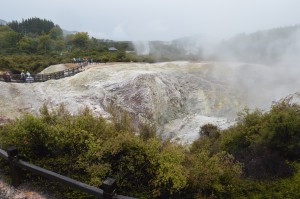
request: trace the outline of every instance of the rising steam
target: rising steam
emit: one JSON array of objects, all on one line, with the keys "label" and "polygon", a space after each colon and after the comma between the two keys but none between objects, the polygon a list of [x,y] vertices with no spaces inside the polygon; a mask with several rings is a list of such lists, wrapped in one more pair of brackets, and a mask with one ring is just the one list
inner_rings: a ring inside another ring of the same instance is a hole
[{"label": "rising steam", "polygon": [[193,61],[196,56],[198,61],[210,61],[212,64],[213,72],[216,79],[229,83],[241,96],[248,107],[265,109],[270,107],[272,102],[299,91],[300,79],[300,26],[292,26],[288,27],[278,28],[265,31],[260,31],[250,34],[240,34],[230,39],[219,42],[212,42],[207,37],[199,36],[189,37],[176,40],[169,42],[144,42],[136,43],[136,51],[140,54],[153,54],[157,57],[167,56],[171,59],[184,60],[191,58],[190,54],[194,54]]}]

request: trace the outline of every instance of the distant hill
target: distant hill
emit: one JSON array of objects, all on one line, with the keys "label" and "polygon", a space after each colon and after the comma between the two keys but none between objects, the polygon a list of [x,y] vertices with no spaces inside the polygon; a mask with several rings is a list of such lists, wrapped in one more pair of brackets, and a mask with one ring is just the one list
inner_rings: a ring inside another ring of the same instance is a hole
[{"label": "distant hill", "polygon": [[217,48],[215,53],[217,57],[223,60],[238,61],[246,62],[251,63],[259,63],[268,64],[281,63],[294,62],[299,59],[300,45],[300,24],[295,26],[291,26],[272,29],[263,31],[259,31],[254,33],[248,34],[240,34],[232,38],[222,42]]},{"label": "distant hill", "polygon": [[143,55],[150,55],[157,61],[183,60],[192,60],[197,59],[201,57],[198,46],[193,44],[195,44],[195,42],[189,42],[192,40],[187,39],[183,38],[185,39],[181,39],[169,41],[145,41],[133,42],[134,44],[135,50],[138,54]]},{"label": "distant hill", "polygon": [[215,41],[203,35],[198,35],[176,39],[168,42],[162,41],[135,42],[136,51],[140,54],[149,54],[160,60],[210,60],[231,61],[250,63],[267,64],[280,64],[284,63],[293,64],[300,61],[300,23],[299,25],[276,28],[267,30],[263,30],[248,34],[242,33],[221,42]]},{"label": "distant hill", "polygon": [[6,25],[8,23],[4,20],[0,19],[0,25]]},{"label": "distant hill", "polygon": [[75,34],[79,31],[71,31],[63,29],[62,28],[63,34],[64,36],[72,34]]}]

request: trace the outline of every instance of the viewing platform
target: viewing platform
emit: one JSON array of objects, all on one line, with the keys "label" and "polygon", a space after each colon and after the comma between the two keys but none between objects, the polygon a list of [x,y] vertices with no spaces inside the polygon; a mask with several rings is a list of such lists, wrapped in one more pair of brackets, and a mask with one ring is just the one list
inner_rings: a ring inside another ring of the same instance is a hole
[{"label": "viewing platform", "polygon": [[27,83],[40,82],[44,82],[53,79],[58,80],[56,79],[61,79],[67,77],[72,76],[85,70],[85,68],[88,64],[88,62],[81,62],[83,63],[78,63],[76,67],[70,68],[63,70],[51,73],[39,74],[34,74],[26,75],[26,73],[24,77],[21,77],[21,74],[12,74],[8,72],[3,73],[0,77],[0,81],[18,83]]}]

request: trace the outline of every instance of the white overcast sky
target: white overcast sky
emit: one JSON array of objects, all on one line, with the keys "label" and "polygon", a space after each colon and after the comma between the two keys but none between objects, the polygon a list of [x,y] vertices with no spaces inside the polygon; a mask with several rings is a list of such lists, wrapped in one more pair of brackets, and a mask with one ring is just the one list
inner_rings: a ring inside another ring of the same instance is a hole
[{"label": "white overcast sky", "polygon": [[6,21],[19,20],[35,17],[51,20],[62,28],[68,30],[74,30],[82,32],[88,32],[90,36],[102,39],[125,40],[170,40],[182,37],[196,35],[205,35],[220,38],[226,38],[242,32],[249,33],[259,30],[279,27],[300,24],[300,0],[79,0],[0,0],[1,9],[0,18]]}]

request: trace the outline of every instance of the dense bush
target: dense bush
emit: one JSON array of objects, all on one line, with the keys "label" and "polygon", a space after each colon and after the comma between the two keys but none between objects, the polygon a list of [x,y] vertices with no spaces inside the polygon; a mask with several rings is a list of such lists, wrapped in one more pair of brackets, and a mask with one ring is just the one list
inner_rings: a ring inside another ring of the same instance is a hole
[{"label": "dense bush", "polygon": [[[117,180],[118,188],[118,193],[141,198],[299,198],[299,171],[299,138],[298,127],[300,123],[299,106],[285,102],[275,104],[269,112],[256,111],[252,112],[246,111],[241,113],[235,126],[223,131],[210,124],[202,126],[199,132],[201,137],[188,148],[168,141],[162,141],[153,135],[153,126],[141,125],[136,125],[132,118],[124,112],[111,109],[112,118],[109,122],[102,118],[93,116],[89,109],[84,109],[76,115],[71,115],[62,104],[57,110],[49,111],[46,105],[41,108],[39,117],[28,114],[17,120],[0,128],[0,144],[5,150],[8,145],[14,145],[19,148],[21,158],[40,166],[81,181],[98,187],[106,177],[111,176]],[[63,198],[85,198],[90,197],[72,190],[64,190]],[[140,137],[136,133],[136,129],[140,130]]]},{"label": "dense bush", "polygon": [[299,151],[300,149],[300,119],[299,106],[288,102],[282,102],[273,106],[270,112],[264,113],[257,111],[250,113],[246,111],[241,115],[236,126],[223,132],[221,147],[223,149],[234,155],[238,160],[244,163],[245,172],[247,176],[258,179],[286,177],[292,174],[293,169],[287,161],[299,161],[300,155]]},{"label": "dense bush", "polygon": [[65,63],[70,62],[68,58],[59,56],[59,55],[54,56],[46,55],[8,55],[4,57],[0,57],[0,70],[9,70],[15,73],[19,74],[22,70],[31,72],[32,73],[37,73],[41,71],[47,67],[54,64]]},{"label": "dense bush", "polygon": [[[242,167],[236,167],[242,169],[241,177],[237,179],[239,186],[231,186],[232,190],[223,194],[218,197],[223,197],[227,194],[232,194],[226,196],[237,198],[241,197],[258,198],[285,198],[285,194],[291,198],[298,198],[300,195],[296,190],[299,186],[297,182],[299,179],[299,169],[300,131],[299,133],[300,118],[299,105],[293,104],[286,100],[273,105],[268,113],[257,110],[252,112],[246,110],[240,114],[235,125],[228,129],[221,131],[216,127],[210,124],[205,125],[201,127],[200,132],[201,137],[192,144],[191,149],[192,154],[205,152],[212,157],[224,152],[233,156],[235,161],[241,162]],[[215,191],[213,195],[218,195],[219,191]]]},{"label": "dense bush", "polygon": [[111,176],[117,180],[119,187],[119,193],[136,196],[142,198],[152,198],[156,197],[161,198],[170,197],[177,194],[186,186],[187,176],[184,171],[183,161],[185,151],[168,142],[163,142],[157,138],[147,139],[145,142],[133,133],[125,130],[119,130],[120,126],[124,129],[131,129],[116,123],[125,121],[116,119],[114,123],[108,122],[100,117],[94,117],[88,109],[82,110],[78,115],[72,116],[62,105],[58,110],[50,112],[46,106],[41,108],[41,114],[39,118],[31,115],[26,115],[22,118],[1,128],[0,138],[1,137],[0,145],[5,148],[10,145],[20,148],[20,157],[25,160],[40,166],[96,186],[100,186],[102,182],[106,177]]}]

